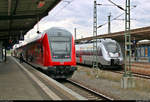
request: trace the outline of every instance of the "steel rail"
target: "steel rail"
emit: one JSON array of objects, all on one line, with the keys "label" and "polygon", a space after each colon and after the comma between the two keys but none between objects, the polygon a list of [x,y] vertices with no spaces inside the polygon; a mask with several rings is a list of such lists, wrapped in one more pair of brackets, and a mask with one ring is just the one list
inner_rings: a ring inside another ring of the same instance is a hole
[{"label": "steel rail", "polygon": [[[147,79],[150,79],[150,75],[146,75],[134,72],[132,72],[132,74],[135,78],[136,77]],[[124,71],[116,71],[104,70],[105,71],[111,72],[115,73],[124,74]],[[91,67],[85,66],[84,67],[90,68]],[[77,65],[79,66],[83,66],[84,65]]]},{"label": "steel rail", "polygon": [[[138,73],[133,72],[135,73],[133,73],[132,71],[132,74],[133,76],[142,78],[146,79],[150,79],[150,75],[146,75]],[[125,72],[121,71],[114,71],[114,73],[118,73],[123,74]],[[113,72],[112,70],[111,72]]]},{"label": "steel rail", "polygon": [[90,92],[91,93],[95,94],[97,96],[104,98],[106,100],[114,100],[114,98],[112,98],[102,93],[96,91],[83,85],[82,85],[76,81],[71,79],[67,79],[68,83],[69,81],[70,83],[75,85],[81,88]]}]

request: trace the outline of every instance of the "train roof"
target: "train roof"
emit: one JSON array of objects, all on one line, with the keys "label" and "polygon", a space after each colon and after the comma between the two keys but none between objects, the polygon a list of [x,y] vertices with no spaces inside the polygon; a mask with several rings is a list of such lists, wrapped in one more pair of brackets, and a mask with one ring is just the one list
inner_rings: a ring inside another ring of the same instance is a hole
[{"label": "train roof", "polygon": [[27,40],[27,43],[30,43],[40,39],[40,38],[44,37],[45,34],[47,33],[49,37],[49,35],[53,36],[57,36],[61,35],[66,36],[72,36],[72,34],[68,31],[62,28],[57,27],[54,27],[50,28],[39,34],[36,34],[38,35],[33,38]]},{"label": "train roof", "polygon": [[72,36],[72,34],[70,32],[63,28],[56,27],[52,27],[52,28],[46,30],[42,33],[47,33],[49,37],[50,36]]},{"label": "train roof", "polygon": [[37,34],[35,37],[31,38],[28,39],[23,41],[23,43],[17,44],[17,47],[16,44],[14,48],[18,48],[28,44],[32,42],[36,41],[42,38],[43,36],[44,38],[44,36],[47,32],[48,36],[72,36],[72,34],[68,31],[63,28],[57,27],[54,27],[50,28],[41,33]]},{"label": "train roof", "polygon": [[[102,42],[100,43],[109,42],[117,42],[115,40],[108,38],[104,39],[97,39],[97,42]],[[76,44],[77,45],[83,44],[87,44],[95,42],[95,40],[91,40],[89,41],[84,41],[80,43]]]}]

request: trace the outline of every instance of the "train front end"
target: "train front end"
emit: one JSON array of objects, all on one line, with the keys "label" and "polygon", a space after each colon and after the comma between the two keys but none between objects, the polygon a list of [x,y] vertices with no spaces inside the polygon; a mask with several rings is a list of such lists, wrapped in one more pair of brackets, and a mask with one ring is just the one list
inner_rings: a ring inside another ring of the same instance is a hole
[{"label": "train front end", "polygon": [[105,50],[103,54],[104,56],[105,61],[105,65],[114,66],[121,66],[123,63],[123,57],[120,46],[116,41],[112,40],[108,41],[110,40],[106,41],[103,42],[104,48]]},{"label": "train front end", "polygon": [[54,28],[52,29],[47,32],[49,44],[50,52],[50,59],[49,63],[48,70],[50,76],[57,79],[64,78],[68,78],[72,76],[75,70],[77,70],[76,66],[75,51],[75,47],[73,37],[71,33],[63,29]]}]

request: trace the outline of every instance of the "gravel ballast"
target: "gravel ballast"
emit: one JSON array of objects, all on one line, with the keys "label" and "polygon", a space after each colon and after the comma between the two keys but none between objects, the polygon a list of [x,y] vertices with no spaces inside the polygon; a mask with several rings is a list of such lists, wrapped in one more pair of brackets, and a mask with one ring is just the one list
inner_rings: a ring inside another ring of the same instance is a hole
[{"label": "gravel ballast", "polygon": [[134,76],[134,80],[135,86],[134,88],[126,88],[128,89],[121,88],[121,81],[122,75],[115,73],[102,70],[103,71],[99,71],[99,76],[97,79],[95,76],[96,74],[94,73],[92,68],[88,68],[84,66],[78,66],[78,70],[76,71],[72,77],[73,80],[76,80],[80,82],[85,84],[86,85],[96,89],[96,90],[100,90],[98,91],[105,93],[110,96],[115,97],[115,99],[122,100],[150,100],[150,81],[146,79],[136,78]]}]

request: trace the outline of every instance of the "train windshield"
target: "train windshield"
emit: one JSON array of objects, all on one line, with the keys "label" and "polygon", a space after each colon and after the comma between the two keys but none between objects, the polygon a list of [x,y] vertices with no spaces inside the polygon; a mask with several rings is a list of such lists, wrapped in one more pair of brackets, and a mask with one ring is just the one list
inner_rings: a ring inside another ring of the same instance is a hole
[{"label": "train windshield", "polygon": [[51,50],[52,58],[58,59],[62,59],[63,58],[64,59],[72,57],[71,56],[71,37],[63,36],[65,37],[60,37],[56,36],[58,37],[49,37],[50,46]]},{"label": "train windshield", "polygon": [[115,53],[119,52],[120,47],[118,43],[112,42],[105,42],[104,45],[107,51],[110,52]]}]

